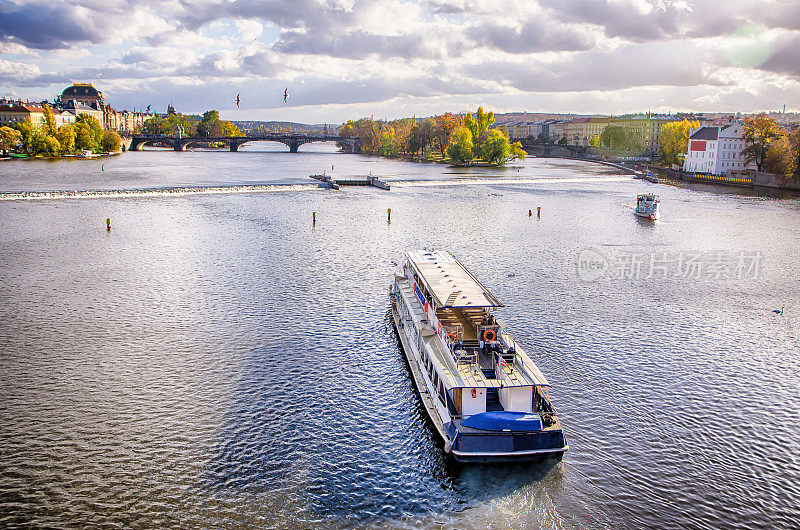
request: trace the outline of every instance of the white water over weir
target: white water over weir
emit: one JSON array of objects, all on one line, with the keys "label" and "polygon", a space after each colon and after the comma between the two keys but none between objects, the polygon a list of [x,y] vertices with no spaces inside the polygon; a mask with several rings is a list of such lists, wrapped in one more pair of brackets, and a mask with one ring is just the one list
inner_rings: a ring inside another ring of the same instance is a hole
[{"label": "white water over weir", "polygon": [[285,185],[247,185],[225,186],[210,186],[206,187],[200,186],[178,187],[134,189],[108,190],[92,190],[25,192],[0,193],[0,201],[27,200],[108,198],[123,198],[213,194],[261,193],[287,191],[306,191],[319,189],[317,185],[289,184]]}]

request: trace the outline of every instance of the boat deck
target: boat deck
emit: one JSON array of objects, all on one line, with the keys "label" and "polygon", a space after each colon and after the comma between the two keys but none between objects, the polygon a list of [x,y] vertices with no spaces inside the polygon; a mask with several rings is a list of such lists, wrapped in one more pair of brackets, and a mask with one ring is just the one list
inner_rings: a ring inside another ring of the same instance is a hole
[{"label": "boat deck", "polygon": [[[537,383],[528,378],[520,366],[509,366],[503,367],[505,375],[504,379],[487,378],[482,370],[484,364],[487,369],[494,368],[490,355],[479,352],[478,363],[456,365],[453,355],[438,337],[432,327],[428,326],[429,335],[423,339],[425,343],[433,354],[435,360],[440,367],[439,373],[448,387],[482,387],[495,388],[513,386],[529,386]],[[422,329],[427,323],[427,318],[419,301],[408,279],[404,278],[398,281],[399,295],[404,297],[413,319],[418,322]]]}]

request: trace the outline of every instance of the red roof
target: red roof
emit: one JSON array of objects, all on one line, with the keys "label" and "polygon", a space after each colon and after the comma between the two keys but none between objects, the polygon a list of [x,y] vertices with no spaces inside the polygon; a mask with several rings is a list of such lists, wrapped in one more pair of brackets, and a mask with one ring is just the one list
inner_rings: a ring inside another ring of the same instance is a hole
[{"label": "red roof", "polygon": [[0,112],[24,112],[26,111],[30,113],[37,112],[44,112],[44,109],[42,107],[38,107],[31,105],[15,105],[11,106],[7,105],[2,105],[0,108]]}]

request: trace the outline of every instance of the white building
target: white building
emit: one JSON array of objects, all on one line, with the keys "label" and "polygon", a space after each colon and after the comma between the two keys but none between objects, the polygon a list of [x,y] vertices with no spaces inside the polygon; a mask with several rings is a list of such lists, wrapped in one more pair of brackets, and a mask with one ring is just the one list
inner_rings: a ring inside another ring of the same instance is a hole
[{"label": "white building", "polygon": [[718,175],[729,175],[734,171],[742,171],[756,168],[755,163],[745,164],[745,158],[740,152],[746,147],[743,135],[743,125],[740,121],[717,127],[707,126],[701,127],[691,132],[689,136],[688,152],[684,161],[684,171],[695,173],[702,173]]}]

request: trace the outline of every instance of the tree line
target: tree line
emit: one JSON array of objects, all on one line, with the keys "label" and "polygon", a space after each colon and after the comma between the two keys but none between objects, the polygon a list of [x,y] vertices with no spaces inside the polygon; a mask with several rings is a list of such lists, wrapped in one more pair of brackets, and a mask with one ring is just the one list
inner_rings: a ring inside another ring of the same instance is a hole
[{"label": "tree line", "polygon": [[[364,118],[355,121],[351,120],[341,126],[339,137],[358,137],[362,153],[394,158],[398,157],[422,161],[444,161],[459,165],[466,165],[479,161],[493,165],[501,165],[511,159],[524,159],[525,153],[519,141],[511,144],[507,128],[489,128],[494,122],[494,112],[485,113],[482,107],[474,114],[459,115],[448,113],[425,119],[405,118],[389,122]],[[340,143],[340,147],[346,147],[345,143]]]},{"label": "tree line", "polygon": [[[779,126],[770,116],[763,114],[745,117],[743,135],[745,147],[741,153],[745,158],[745,164],[754,163],[759,171],[764,171],[790,178],[800,178],[800,127],[791,132]],[[688,151],[689,136],[691,131],[700,127],[700,122],[684,120],[662,124],[659,142],[660,159],[668,164],[682,164],[682,158]]]},{"label": "tree line", "polygon": [[220,120],[218,110],[209,110],[204,113],[200,121],[195,121],[193,116],[170,114],[165,117],[157,115],[145,121],[142,128],[143,132],[153,134],[173,135],[178,127],[183,130],[183,134],[187,136],[226,137],[243,135],[236,125],[229,121]]},{"label": "tree line", "polygon": [[12,125],[0,127],[0,149],[4,151],[19,150],[31,156],[61,156],[88,150],[94,153],[119,151],[121,145],[120,136],[115,132],[105,130],[97,118],[88,114],[82,113],[78,114],[74,123],[67,124],[57,127],[55,118],[52,110],[48,105],[44,105],[44,119],[41,125],[32,123],[30,118]]}]

